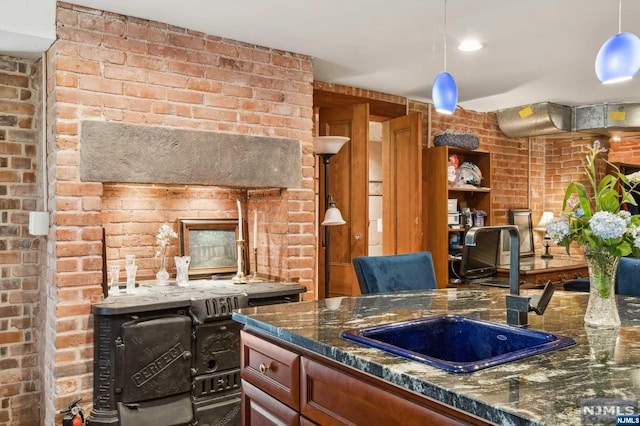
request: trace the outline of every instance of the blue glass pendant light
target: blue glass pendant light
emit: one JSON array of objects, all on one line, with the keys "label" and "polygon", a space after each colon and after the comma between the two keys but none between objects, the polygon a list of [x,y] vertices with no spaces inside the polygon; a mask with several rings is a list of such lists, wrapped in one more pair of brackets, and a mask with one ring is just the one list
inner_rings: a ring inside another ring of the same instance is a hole
[{"label": "blue glass pendant light", "polygon": [[631,79],[640,69],[640,39],[634,34],[626,32],[621,32],[621,6],[622,0],[619,0],[619,29],[618,33],[606,41],[600,49],[597,56],[595,66],[596,75],[601,82],[605,84],[615,83]]},{"label": "blue glass pendant light", "polygon": [[438,74],[434,80],[432,88],[432,99],[437,113],[451,114],[455,111],[458,98],[458,92],[455,80],[451,74],[446,71],[446,0],[445,0],[444,23],[444,71]]},{"label": "blue glass pendant light", "polygon": [[458,93],[456,83],[453,77],[450,73],[443,71],[438,74],[434,80],[432,90],[432,98],[437,112],[445,114],[451,114],[455,111],[458,98]]}]

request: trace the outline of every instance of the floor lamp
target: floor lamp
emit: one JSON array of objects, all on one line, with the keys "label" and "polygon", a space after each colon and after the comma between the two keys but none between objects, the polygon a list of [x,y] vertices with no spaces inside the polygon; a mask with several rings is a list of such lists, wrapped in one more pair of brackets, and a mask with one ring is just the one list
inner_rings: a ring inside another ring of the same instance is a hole
[{"label": "floor lamp", "polygon": [[325,261],[324,276],[324,297],[329,298],[330,268],[330,226],[342,225],[346,223],[343,218],[330,193],[329,182],[329,168],[330,158],[337,153],[349,139],[348,137],[334,136],[320,136],[314,138],[313,144],[315,153],[321,158],[324,165],[324,179],[323,179],[325,203],[324,204],[327,208],[321,225],[324,226],[324,257]]}]

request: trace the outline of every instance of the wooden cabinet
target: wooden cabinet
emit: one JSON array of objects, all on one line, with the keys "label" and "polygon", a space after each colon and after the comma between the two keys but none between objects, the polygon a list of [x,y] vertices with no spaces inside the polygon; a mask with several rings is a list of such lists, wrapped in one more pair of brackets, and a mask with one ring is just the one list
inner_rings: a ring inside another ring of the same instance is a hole
[{"label": "wooden cabinet", "polygon": [[[429,398],[415,394],[325,358],[312,354],[284,342],[272,340],[242,330],[241,335],[241,351],[243,355],[241,375],[243,380],[243,425],[293,424],[312,425],[318,424],[325,425],[421,425],[430,424],[445,425],[488,424],[482,420]],[[285,373],[291,374],[290,380],[283,377]],[[294,386],[295,380],[299,380],[299,386]]]},{"label": "wooden cabinet", "polygon": [[[473,210],[482,210],[487,214],[484,225],[491,225],[491,156],[489,152],[477,150],[466,150],[445,146],[430,147],[423,150],[423,200],[424,230],[424,248],[432,253],[439,288],[445,288],[448,282],[449,246],[452,235],[456,234],[461,242],[465,229],[461,226],[448,226],[448,199],[457,199],[459,211],[465,206]],[[460,166],[467,161],[474,164],[481,170],[483,178],[480,187],[466,186],[457,187],[449,185],[447,174],[450,156],[456,154]]]}]

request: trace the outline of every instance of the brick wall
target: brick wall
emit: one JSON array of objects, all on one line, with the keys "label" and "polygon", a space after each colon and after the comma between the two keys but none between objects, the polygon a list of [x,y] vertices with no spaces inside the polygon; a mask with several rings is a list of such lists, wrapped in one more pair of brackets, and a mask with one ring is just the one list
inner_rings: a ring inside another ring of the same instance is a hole
[{"label": "brick wall", "polygon": [[0,425],[38,425],[40,417],[38,404],[42,387],[38,361],[39,323],[40,305],[39,264],[44,238],[30,236],[28,232],[28,212],[42,209],[42,196],[37,185],[39,178],[36,171],[41,158],[39,149],[41,105],[40,99],[41,71],[37,62],[0,56],[0,301]]},{"label": "brick wall", "polygon": [[613,163],[640,164],[640,136],[636,136],[634,137],[626,138],[619,141],[610,143],[609,152],[609,161]]},{"label": "brick wall", "polygon": [[[609,148],[610,152],[606,157],[610,162],[614,156],[613,143],[610,147],[606,137],[595,137],[585,136],[580,138],[550,139],[545,152],[545,162],[547,166],[545,189],[545,211],[552,211],[557,217],[562,210],[562,206],[567,185],[571,182],[581,182],[589,192],[590,185],[584,174],[582,160],[586,153],[585,148],[598,138],[605,148]],[[559,247],[552,243],[549,250],[553,254],[566,254],[566,248]],[[599,162],[598,170],[600,177],[606,173],[607,167],[605,162]],[[582,249],[574,243],[571,248],[571,255],[581,255]]]},{"label": "brick wall", "polygon": [[[153,257],[156,231],[162,223],[174,224],[179,217],[237,217],[235,199],[242,199],[245,217],[259,211],[259,272],[298,280],[311,291],[304,298],[315,297],[314,158],[312,148],[312,67],[309,57],[219,38],[159,23],[59,3],[57,17],[57,40],[49,55],[49,110],[52,126],[50,167],[54,229],[50,241],[49,276],[54,284],[47,297],[47,345],[44,357],[51,360],[45,372],[51,379],[45,382],[45,424],[52,424],[57,410],[81,396],[85,405],[92,401],[92,334],[89,316],[91,298],[100,294],[102,281],[101,236],[104,227],[108,262],[121,261],[126,254],[136,254],[141,276],[154,275],[159,265]],[[253,190],[185,185],[148,185],[83,183],[78,180],[81,120],[103,120],[295,139],[301,141],[304,184],[300,190]],[[177,253],[177,244],[172,244],[170,255]]]}]

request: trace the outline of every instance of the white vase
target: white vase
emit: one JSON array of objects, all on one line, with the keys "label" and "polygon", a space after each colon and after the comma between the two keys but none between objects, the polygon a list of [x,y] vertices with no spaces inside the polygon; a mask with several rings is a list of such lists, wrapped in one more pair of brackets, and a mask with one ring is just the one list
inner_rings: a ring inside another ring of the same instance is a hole
[{"label": "white vase", "polygon": [[157,284],[162,285],[168,285],[169,283],[169,274],[166,269],[166,256],[163,251],[160,255],[160,259],[161,263],[160,268],[156,275],[157,280]]}]

